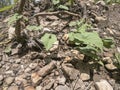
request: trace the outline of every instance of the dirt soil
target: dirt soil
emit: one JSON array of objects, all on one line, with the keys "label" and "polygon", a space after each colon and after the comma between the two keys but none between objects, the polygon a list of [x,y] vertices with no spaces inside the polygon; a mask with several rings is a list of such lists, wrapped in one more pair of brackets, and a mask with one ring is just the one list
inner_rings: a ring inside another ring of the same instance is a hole
[{"label": "dirt soil", "polygon": [[[115,90],[120,90],[120,69],[116,67],[114,63],[116,58],[114,57],[115,53],[120,53],[120,4],[107,5],[100,2],[95,3],[90,0],[86,1],[81,0],[79,3],[80,6],[76,6],[72,7],[70,12],[81,16],[80,17],[74,16],[76,15],[71,15],[66,13],[58,16],[54,14],[50,15],[45,14],[44,16],[39,16],[39,23],[38,23],[33,15],[37,13],[41,13],[47,9],[32,5],[28,8],[25,8],[24,13],[25,16],[29,17],[29,23],[24,22],[23,29],[27,24],[34,25],[40,24],[44,29],[41,31],[28,31],[24,29],[22,34],[26,36],[27,44],[22,44],[15,41],[9,42],[8,38],[9,36],[9,28],[12,26],[8,26],[7,22],[7,18],[9,18],[9,15],[6,16],[7,12],[0,14],[0,90]],[[87,31],[97,31],[101,38],[112,37],[115,44],[115,47],[109,49],[105,47],[103,52],[100,56],[104,64],[102,67],[97,64],[92,62],[84,62],[84,55],[76,50],[72,46],[68,45],[67,40],[67,34],[71,29],[68,24],[72,21],[78,20],[82,18],[86,18],[86,22],[91,24],[93,27],[93,29]],[[43,46],[38,40],[46,33],[52,33],[56,35],[59,42],[57,45],[57,49],[55,46],[51,51],[46,51]],[[98,86],[100,85],[96,84],[102,82],[103,79],[106,83],[102,86]],[[7,49],[9,51],[4,51],[11,46],[11,50]],[[48,4],[43,3],[44,8]],[[104,87],[103,89],[100,87]]]}]

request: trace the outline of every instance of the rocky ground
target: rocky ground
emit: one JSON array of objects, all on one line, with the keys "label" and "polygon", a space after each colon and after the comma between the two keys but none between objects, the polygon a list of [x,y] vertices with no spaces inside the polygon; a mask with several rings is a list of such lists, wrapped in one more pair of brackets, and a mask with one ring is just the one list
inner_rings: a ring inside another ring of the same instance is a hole
[{"label": "rocky ground", "polygon": [[[112,37],[113,38],[115,43],[115,47],[110,49],[104,48],[104,51],[101,56],[101,59],[105,65],[98,67],[98,65],[91,62],[85,63],[87,62],[83,62],[84,56],[83,54],[82,54],[78,51],[68,45],[67,44],[67,34],[69,31],[68,23],[73,20],[75,20],[79,18],[75,16],[73,16],[65,19],[64,17],[62,19],[54,15],[48,15],[40,16],[39,19],[40,25],[44,26],[43,27],[43,31],[42,32],[38,31],[32,31],[27,32],[29,38],[27,42],[32,46],[31,48],[21,44],[17,43],[18,42],[7,43],[9,35],[9,31],[12,27],[7,25],[7,18],[9,17],[6,13],[1,14],[0,23],[0,79],[0,90],[120,90],[120,70],[114,64],[114,56],[115,52],[120,53],[120,5],[116,4],[110,5],[106,5],[105,2],[101,1],[96,3],[91,0],[87,0],[89,1],[83,1],[79,2],[81,6],[82,7],[74,7],[75,11],[73,12],[80,11],[78,12],[81,16],[81,18],[85,17],[87,21],[87,22],[92,24],[94,28],[89,31],[93,31],[93,30],[97,31],[102,38],[108,37]],[[51,48],[50,52],[44,50],[43,46],[35,42],[35,41],[42,36],[45,32],[55,33],[57,36],[59,43],[55,44],[55,46]],[[32,13],[31,14],[31,9],[27,11],[25,11],[25,15],[29,16],[30,18],[29,23],[32,24],[38,24],[38,23],[34,17],[32,16],[33,12],[37,14],[40,10],[41,12],[41,7],[33,7]],[[7,47],[11,47],[12,48],[9,52],[5,51],[6,46]],[[80,8],[84,9],[84,14],[82,15],[80,10],[82,9]],[[45,4],[42,5],[46,5],[46,2]],[[85,9],[86,6],[86,11]],[[2,15],[7,15],[5,16]]]}]

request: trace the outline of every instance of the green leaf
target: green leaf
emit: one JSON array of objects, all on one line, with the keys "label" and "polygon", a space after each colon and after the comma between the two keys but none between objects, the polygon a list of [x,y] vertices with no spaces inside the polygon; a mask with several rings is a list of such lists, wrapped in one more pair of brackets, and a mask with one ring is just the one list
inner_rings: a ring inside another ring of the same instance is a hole
[{"label": "green leaf", "polygon": [[34,31],[34,30],[37,31],[42,29],[42,26],[37,26],[33,25],[32,27],[32,25],[28,25],[26,28],[27,30]]},{"label": "green leaf", "polygon": [[74,35],[76,35],[72,32],[67,35],[69,35],[69,39],[70,41],[74,41],[74,37],[75,39]]},{"label": "green leaf", "polygon": [[69,8],[68,7],[64,5],[61,5],[57,8],[65,10],[69,10]]},{"label": "green leaf", "polygon": [[86,31],[88,27],[88,25],[87,24],[83,24],[82,26],[77,29],[77,31],[82,33]]},{"label": "green leaf", "polygon": [[52,2],[55,6],[56,5],[60,3],[60,0],[52,0]]},{"label": "green leaf", "polygon": [[47,51],[48,50],[52,47],[52,46],[57,40],[56,36],[54,34],[50,34],[46,33],[41,39],[41,40],[43,43]]},{"label": "green leaf", "polygon": [[11,47],[9,46],[7,46],[4,51],[4,52],[8,54],[9,53],[11,52]]},{"label": "green leaf", "polygon": [[69,23],[69,26],[76,26],[78,24],[74,21],[73,21]]},{"label": "green leaf", "polygon": [[23,15],[19,15],[18,13],[16,13],[12,16],[11,16],[8,22],[8,25],[14,24],[13,23],[23,17],[21,16]]},{"label": "green leaf", "polygon": [[113,40],[112,38],[109,38],[101,40],[103,41],[103,45],[107,48],[110,48],[114,45]]},{"label": "green leaf", "polygon": [[120,66],[120,53],[115,53],[115,57],[117,61],[117,62]]},{"label": "green leaf", "polygon": [[104,66],[104,64],[100,59],[98,62],[99,65]]},{"label": "green leaf", "polygon": [[10,9],[15,5],[8,5],[10,6],[5,6],[2,8],[0,8],[0,12],[2,12]]},{"label": "green leaf", "polygon": [[80,33],[79,35],[79,33],[75,35],[75,39],[79,40],[81,43],[81,40],[84,44],[89,45],[96,48],[100,49],[102,52],[103,47],[103,43],[101,39],[97,33],[98,32],[83,32],[85,33]]}]

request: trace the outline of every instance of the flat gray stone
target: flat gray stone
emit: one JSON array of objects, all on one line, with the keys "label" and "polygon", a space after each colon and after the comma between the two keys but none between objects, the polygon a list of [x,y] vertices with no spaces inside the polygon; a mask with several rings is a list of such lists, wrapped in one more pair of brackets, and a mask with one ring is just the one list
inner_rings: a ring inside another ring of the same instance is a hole
[{"label": "flat gray stone", "polygon": [[55,90],[70,90],[70,88],[69,87],[65,85],[66,86],[60,85],[56,87]]},{"label": "flat gray stone", "polygon": [[18,86],[11,86],[6,90],[19,90]]},{"label": "flat gray stone", "polygon": [[13,83],[14,79],[14,77],[7,77],[5,80],[6,84],[9,85]]},{"label": "flat gray stone", "polygon": [[100,80],[100,82],[96,82],[95,84],[96,90],[113,90],[113,87],[105,80]]}]

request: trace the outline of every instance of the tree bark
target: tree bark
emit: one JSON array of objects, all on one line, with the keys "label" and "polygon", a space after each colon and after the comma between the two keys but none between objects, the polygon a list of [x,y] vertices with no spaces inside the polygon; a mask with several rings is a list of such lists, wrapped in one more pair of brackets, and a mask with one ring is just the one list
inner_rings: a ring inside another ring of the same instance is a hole
[{"label": "tree bark", "polygon": [[[18,41],[21,37],[21,22],[20,24],[21,19],[20,19],[16,21],[15,32],[16,38]],[[21,0],[20,3],[18,10],[17,14],[18,13],[20,15],[22,15],[23,10],[25,3],[26,0]]]}]

